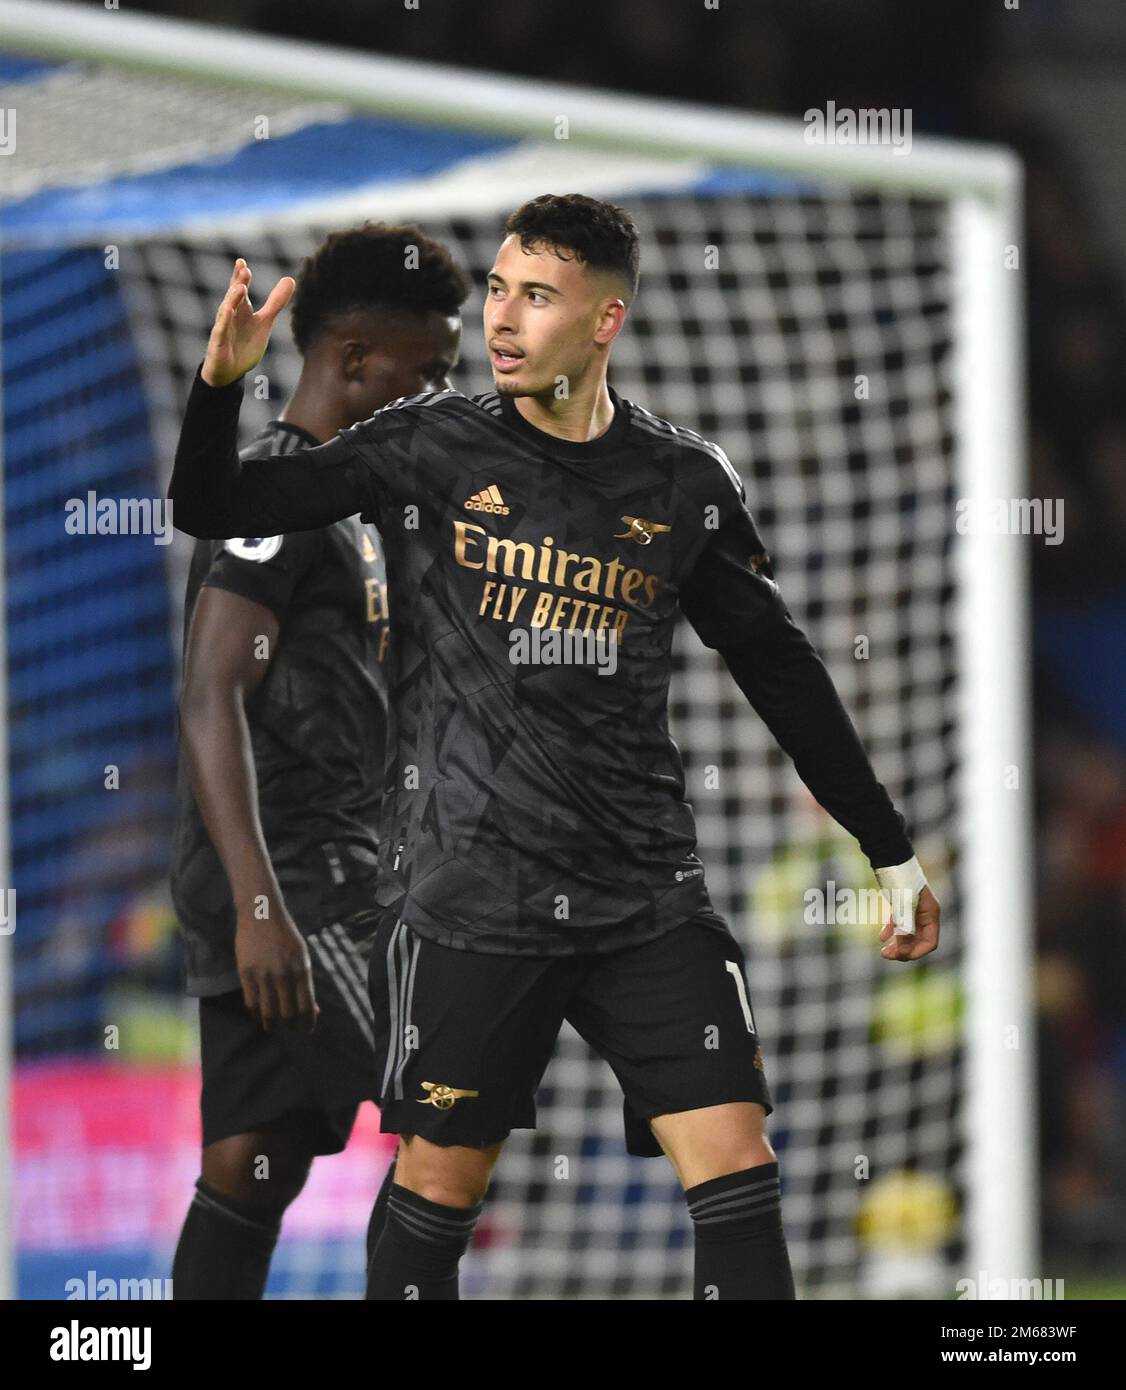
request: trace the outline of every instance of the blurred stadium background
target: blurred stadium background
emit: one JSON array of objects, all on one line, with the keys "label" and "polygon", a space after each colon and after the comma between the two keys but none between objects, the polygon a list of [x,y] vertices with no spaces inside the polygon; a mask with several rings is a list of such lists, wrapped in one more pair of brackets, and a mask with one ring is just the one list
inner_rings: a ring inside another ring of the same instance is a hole
[{"label": "blurred stadium background", "polygon": [[[685,633],[673,708],[715,899],[749,946],[756,1013],[776,1053],[771,1076],[795,1267],[807,1296],[938,1294],[970,1268],[974,1137],[966,1101],[964,885],[956,634],[957,251],[943,198],[893,186],[859,187],[776,167],[531,143],[494,125],[455,127],[367,113],[345,100],[290,98],[43,53],[0,39],[0,107],[18,110],[18,155],[4,160],[2,281],[11,873],[20,909],[12,950],[14,1224],[19,1296],[56,1298],[73,1276],[164,1277],[199,1159],[194,1006],[184,999],[166,880],[185,541],[63,534],[67,497],[161,495],[188,383],[234,254],[248,256],[259,288],[291,269],[325,231],[370,217],[415,220],[451,242],[480,285],[504,210],[536,192],[577,188],[626,202],[643,230],[643,289],[612,378],[623,393],[722,442],[743,474],[789,602],[822,649],[938,886],[946,924],[940,960],[890,981],[862,931],[805,926],[800,895],[811,885],[865,881],[850,844],[819,816],[708,655]],[[1068,1297],[1126,1294],[1126,423],[1120,377],[1126,340],[1126,172],[1107,153],[1126,113],[1113,65],[1126,55],[1126,19],[1110,4],[897,6],[889,0],[732,5],[585,3],[456,3],[185,3],[133,8],[410,59],[793,118],[824,105],[910,108],[916,133],[1008,144],[1025,163],[1029,496],[1065,499],[1065,544],[1030,541],[1034,678],[1037,1133],[1039,1274],[1067,1280]],[[677,1296],[685,1291],[687,1222],[670,1172],[623,1154],[613,1081],[569,1035],[547,1080],[543,1127],[507,1152],[464,1283],[470,1297]],[[363,1227],[389,1152],[369,1112],[345,1155],[322,1162],[287,1220],[270,1287],[277,1296],[352,1296],[360,1289]],[[270,399],[246,401],[246,431],[272,416],[296,379],[297,358],[284,328],[270,350]],[[461,390],[488,384],[475,321],[480,297],[469,302]],[[549,1171],[561,1152],[576,1166],[564,1192]],[[871,634],[872,660],[852,660],[853,635]],[[855,1154],[872,1156],[872,1181],[855,1182]],[[699,251],[714,243],[722,274],[704,270]],[[858,373],[873,383],[863,408],[852,391]],[[120,791],[105,790],[107,764],[121,768]]]}]

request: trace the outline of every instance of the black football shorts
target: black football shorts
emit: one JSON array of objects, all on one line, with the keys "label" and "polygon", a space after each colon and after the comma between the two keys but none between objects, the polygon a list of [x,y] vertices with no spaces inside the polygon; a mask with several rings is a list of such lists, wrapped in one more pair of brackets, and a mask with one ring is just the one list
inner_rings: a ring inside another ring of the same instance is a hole
[{"label": "black football shorts", "polygon": [[535,1094],[566,1020],[614,1070],[623,1091],[627,1150],[636,1156],[659,1156],[662,1151],[647,1122],[655,1116],[734,1102],[755,1102],[773,1110],[746,980],[743,953],[721,918],[708,911],[649,942],[608,954],[553,958],[483,954],[443,947],[417,935],[393,912],[384,917],[373,945],[369,979],[375,1015],[382,1131],[404,1135],[420,1135],[437,1144],[483,1147],[503,1140],[512,1129],[536,1127]]},{"label": "black football shorts", "polygon": [[316,1028],[309,1034],[286,1022],[265,1030],[248,1014],[240,990],[200,999],[203,1145],[261,1128],[283,1118],[296,1118],[308,1129],[311,1154],[340,1153],[347,1144],[359,1105],[365,1099],[378,1099],[378,1071],[375,1049],[375,1030],[366,982],[373,935],[386,910],[377,908],[359,912],[306,937],[312,965],[315,998],[320,1010]]}]

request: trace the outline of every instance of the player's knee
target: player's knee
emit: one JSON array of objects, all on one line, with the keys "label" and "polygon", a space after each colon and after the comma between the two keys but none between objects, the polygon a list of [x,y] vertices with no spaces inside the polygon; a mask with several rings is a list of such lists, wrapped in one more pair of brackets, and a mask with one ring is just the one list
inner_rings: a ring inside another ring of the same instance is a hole
[{"label": "player's knee", "polygon": [[313,1157],[297,1145],[274,1134],[251,1133],[232,1137],[209,1146],[203,1150],[202,1177],[213,1189],[238,1200],[261,1203],[272,1208],[284,1209],[298,1196],[308,1176]]},{"label": "player's knee", "polygon": [[[741,1146],[731,1151],[724,1165],[727,1171],[738,1172],[758,1166],[777,1162],[777,1157],[770,1143],[764,1139],[756,1143]],[[726,1167],[729,1161],[731,1167]]]},{"label": "player's knee", "polygon": [[417,1168],[408,1166],[406,1173],[397,1168],[396,1181],[428,1200],[441,1205],[457,1208],[469,1208],[482,1201],[488,1189],[490,1178],[490,1168],[473,1165],[443,1167],[442,1163],[429,1163]]},{"label": "player's knee", "polygon": [[777,1161],[777,1156],[767,1136],[762,1122],[753,1116],[748,1122],[738,1125],[731,1129],[711,1151],[708,1157],[716,1170],[714,1176],[743,1171],[747,1169]]},{"label": "player's knee", "polygon": [[414,1137],[402,1142],[396,1168],[396,1183],[437,1204],[457,1208],[471,1208],[484,1199],[499,1146],[478,1150],[462,1147],[442,1147]]},{"label": "player's knee", "polygon": [[482,1201],[489,1183],[476,1183],[429,1179],[417,1184],[410,1184],[410,1190],[436,1204],[457,1209],[468,1209]]}]

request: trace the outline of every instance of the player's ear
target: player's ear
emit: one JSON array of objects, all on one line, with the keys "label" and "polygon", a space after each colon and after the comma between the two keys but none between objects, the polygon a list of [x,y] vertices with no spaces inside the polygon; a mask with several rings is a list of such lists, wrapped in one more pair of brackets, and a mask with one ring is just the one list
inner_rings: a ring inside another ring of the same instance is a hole
[{"label": "player's ear", "polygon": [[627,311],[625,301],[619,297],[611,296],[604,300],[600,312],[595,334],[595,341],[601,344],[610,344],[620,331],[624,323]]},{"label": "player's ear", "polygon": [[340,346],[341,371],[344,378],[349,384],[363,383],[368,353],[367,343],[355,339],[346,339]]}]

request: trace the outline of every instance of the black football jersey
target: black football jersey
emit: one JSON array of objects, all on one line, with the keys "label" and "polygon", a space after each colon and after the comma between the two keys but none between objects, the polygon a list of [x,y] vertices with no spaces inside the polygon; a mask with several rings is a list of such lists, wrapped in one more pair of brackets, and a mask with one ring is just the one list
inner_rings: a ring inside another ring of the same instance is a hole
[{"label": "black football jersey", "polygon": [[[378,867],[378,822],[384,772],[387,697],[384,667],[390,633],[382,542],[376,529],[352,516],[316,530],[197,542],[190,566],[185,605],[185,642],[200,589],[214,586],[268,607],[279,619],[279,635],[269,668],[245,706],[257,778],[259,815],[271,862],[297,927],[309,934],[374,901]],[[233,948],[235,916],[227,877],[195,802],[184,756],[178,771],[171,871],[172,894],[186,946],[188,990],[196,994],[214,994],[239,986]],[[318,442],[298,427],[275,420],[242,452],[242,459],[297,456]]]},{"label": "black football jersey", "polygon": [[569,442],[532,427],[508,397],[447,391],[398,400],[302,458],[239,461],[233,449],[242,384],[213,390],[196,375],[169,491],[175,524],[195,535],[315,526],[359,510],[376,520],[384,540],[392,605],[389,679],[396,734],[382,820],[389,851],[381,899],[402,899],[401,916],[421,935],[444,945],[483,952],[552,955],[613,950],[651,939],[710,906],[679,754],[666,723],[673,632],[682,611],[708,645],[735,656],[757,708],[797,709],[793,688],[771,689],[767,675],[776,645],[783,682],[818,693],[821,703],[801,725],[834,742],[823,758],[799,729],[788,749],[811,788],[880,863],[898,863],[912,855],[902,821],[873,772],[822,666],[785,607],[738,476],[720,447],[610,392],[616,414],[609,430],[593,442]]}]

